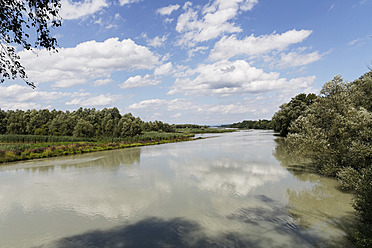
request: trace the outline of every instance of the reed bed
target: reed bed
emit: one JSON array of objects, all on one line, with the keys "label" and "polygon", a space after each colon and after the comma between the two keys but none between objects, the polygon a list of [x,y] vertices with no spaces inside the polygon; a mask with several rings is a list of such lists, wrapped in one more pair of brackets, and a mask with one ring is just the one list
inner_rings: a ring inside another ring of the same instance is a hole
[{"label": "reed bed", "polygon": [[94,139],[87,139],[71,137],[55,136],[16,135],[0,135],[0,159],[0,163],[41,158],[52,157],[76,154],[80,154],[89,152],[109,150],[150,145],[162,144],[167,143],[192,140],[194,135],[193,134],[177,133],[170,133],[148,132],[141,135],[130,137],[123,137],[119,138],[113,137],[102,137]]}]

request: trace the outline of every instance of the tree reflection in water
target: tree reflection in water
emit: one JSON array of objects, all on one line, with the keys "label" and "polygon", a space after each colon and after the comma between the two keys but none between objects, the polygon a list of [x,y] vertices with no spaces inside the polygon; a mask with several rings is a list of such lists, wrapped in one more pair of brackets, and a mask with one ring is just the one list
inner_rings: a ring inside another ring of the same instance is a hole
[{"label": "tree reflection in water", "polygon": [[[141,164],[140,163],[141,148],[129,148],[125,149],[110,151],[98,152],[76,155],[68,156],[63,160],[60,158],[47,158],[39,161],[37,160],[28,162],[28,167],[26,168],[21,167],[21,171],[22,170],[33,173],[42,173],[44,174],[53,173],[57,165],[64,170],[71,168],[84,168],[88,167],[105,169],[109,168],[114,169],[114,168],[119,169],[120,165],[129,166],[137,164]],[[34,167],[31,164],[34,163],[38,165]],[[61,164],[57,164],[61,161],[65,162]],[[17,167],[15,169],[17,172]]]},{"label": "tree reflection in water", "polygon": [[[346,220],[352,210],[350,204],[351,196],[337,190],[337,181],[316,175],[300,158],[290,158],[279,138],[275,144],[273,133],[254,131],[228,134],[214,139],[206,139],[193,142],[101,152],[14,164],[0,170],[1,181],[0,194],[5,199],[0,206],[4,226],[0,225],[1,247],[26,247],[39,246],[44,248],[65,247],[260,247],[318,247],[319,236],[328,240],[330,236],[341,237],[349,225]],[[276,146],[275,158],[271,153]]]},{"label": "tree reflection in water", "polygon": [[302,228],[309,229],[316,229],[320,232],[326,231],[332,234],[332,240],[324,241],[329,243],[326,245],[343,246],[348,246],[343,238],[350,232],[354,218],[354,211],[352,207],[352,195],[341,190],[336,179],[319,176],[316,172],[316,165],[313,165],[309,159],[305,159],[297,156],[292,156],[291,151],[289,151],[283,138],[279,138],[275,140],[277,144],[274,154],[283,167],[287,169],[291,174],[305,184],[302,190],[291,189],[287,189],[288,204],[287,206],[288,212],[292,215],[294,219]]}]

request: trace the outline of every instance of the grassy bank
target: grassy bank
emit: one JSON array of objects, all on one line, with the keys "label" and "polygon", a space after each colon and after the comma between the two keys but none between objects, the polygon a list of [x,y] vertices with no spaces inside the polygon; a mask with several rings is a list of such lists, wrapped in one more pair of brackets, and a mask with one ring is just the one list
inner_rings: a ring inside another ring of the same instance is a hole
[{"label": "grassy bank", "polygon": [[[100,138],[96,140],[90,139],[86,141],[81,141],[81,139],[65,141],[61,137],[57,138],[52,136],[47,137],[41,136],[25,136],[21,137],[16,135],[0,135],[0,163],[34,159],[61,156],[92,152],[126,148],[160,144],[192,140],[193,138],[193,134],[187,133],[162,133],[150,132],[133,137],[121,138],[112,138],[108,137],[104,138]],[[63,140],[58,142],[52,142],[52,140]],[[50,140],[50,142],[45,142],[45,140]]]}]

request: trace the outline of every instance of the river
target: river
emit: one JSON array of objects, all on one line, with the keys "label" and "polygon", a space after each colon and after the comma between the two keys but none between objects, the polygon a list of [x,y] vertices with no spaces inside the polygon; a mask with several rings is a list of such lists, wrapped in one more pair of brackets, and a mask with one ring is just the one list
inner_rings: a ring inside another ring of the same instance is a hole
[{"label": "river", "polygon": [[0,166],[0,248],[23,248],[162,247],[318,247],[338,244],[353,216],[352,195],[340,191],[336,180],[318,176],[308,171],[301,163],[283,155],[281,138],[275,137],[271,131],[246,131],[225,134],[209,135],[214,137],[192,141],[85,154],[81,155],[4,164]]}]

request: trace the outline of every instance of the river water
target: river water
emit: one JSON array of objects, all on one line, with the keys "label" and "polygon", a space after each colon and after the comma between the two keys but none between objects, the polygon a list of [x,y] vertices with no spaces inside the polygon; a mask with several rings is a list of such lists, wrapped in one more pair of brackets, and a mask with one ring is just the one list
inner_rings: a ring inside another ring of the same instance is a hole
[{"label": "river water", "polygon": [[0,165],[0,247],[19,248],[131,247],[319,247],[331,245],[338,246],[353,214],[351,205],[352,195],[339,191],[337,181],[310,173],[298,160],[286,157],[282,140],[269,131],[246,131],[218,135],[214,137],[192,141],[78,155]]}]

